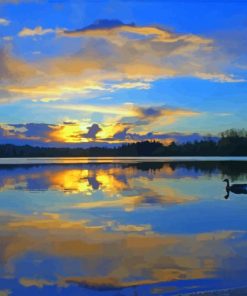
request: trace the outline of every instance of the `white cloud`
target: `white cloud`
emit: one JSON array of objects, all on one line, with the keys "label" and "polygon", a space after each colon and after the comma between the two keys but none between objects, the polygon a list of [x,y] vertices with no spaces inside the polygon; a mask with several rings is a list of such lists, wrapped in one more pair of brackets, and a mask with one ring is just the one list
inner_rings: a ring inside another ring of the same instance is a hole
[{"label": "white cloud", "polygon": [[13,39],[13,37],[11,36],[6,36],[2,37],[3,40],[8,41],[12,41]]},{"label": "white cloud", "polygon": [[0,25],[6,26],[10,24],[10,21],[9,20],[4,18],[0,18]]},{"label": "white cloud", "polygon": [[29,28],[26,27],[21,30],[18,35],[20,37],[26,37],[30,36],[43,35],[51,33],[53,33],[56,31],[53,29],[49,29],[51,28],[45,29],[41,27],[43,26],[38,26],[34,28],[33,29]]}]

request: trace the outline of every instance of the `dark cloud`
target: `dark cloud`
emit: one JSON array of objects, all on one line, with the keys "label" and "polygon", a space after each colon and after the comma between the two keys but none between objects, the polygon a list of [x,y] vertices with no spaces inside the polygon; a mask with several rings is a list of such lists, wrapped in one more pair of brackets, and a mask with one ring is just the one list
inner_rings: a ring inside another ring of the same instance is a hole
[{"label": "dark cloud", "polygon": [[76,123],[73,121],[64,121],[63,124],[66,125],[74,125]]},{"label": "dark cloud", "polygon": [[148,108],[142,107],[135,107],[135,108],[138,113],[138,115],[139,119],[134,123],[137,125],[143,125],[148,124],[152,121],[157,119],[163,116],[163,111],[167,109],[166,107],[146,107]]},{"label": "dark cloud", "polygon": [[92,126],[88,127],[88,132],[82,135],[82,137],[94,139],[96,138],[97,133],[101,131],[102,130],[99,126],[98,124],[92,124]]},{"label": "dark cloud", "polygon": [[134,27],[135,27],[135,24],[133,23],[126,24],[119,20],[115,19],[110,19],[112,20],[106,19],[100,19],[98,20],[97,20],[93,23],[81,29],[73,30],[70,31],[66,30],[65,29],[64,33],[67,34],[81,33],[93,30],[102,30],[120,28],[125,26]]},{"label": "dark cloud", "polygon": [[156,107],[157,108],[153,107],[143,108],[144,107],[139,107],[139,111],[143,117],[147,116],[152,117],[156,117],[161,115],[162,114],[162,110],[160,108]]},{"label": "dark cloud", "polygon": [[48,133],[53,129],[51,128],[56,126],[51,124],[37,123],[29,123],[27,124],[16,124],[12,126],[15,128],[23,128],[27,130],[25,132],[21,132],[27,137],[32,137],[37,135],[42,138],[47,138]]},{"label": "dark cloud", "polygon": [[56,126],[52,124],[36,123],[28,123],[26,124],[2,124],[0,127],[0,143],[3,144],[7,143],[9,144],[24,145],[26,144],[42,146],[46,146],[46,142],[49,142],[49,134]]},{"label": "dark cloud", "polygon": [[178,118],[183,117],[189,117],[201,114],[198,112],[186,109],[170,107],[171,106],[144,107],[134,105],[133,109],[136,114],[133,116],[129,116],[121,118],[120,123],[125,124],[125,125],[134,127],[135,126],[143,126],[151,124],[161,119],[162,119],[164,123],[169,123],[169,124],[177,120]]},{"label": "dark cloud", "polygon": [[128,133],[129,127],[124,128],[122,131],[116,133],[113,138],[115,139],[113,140],[123,140],[123,139],[125,140],[129,138],[129,134]]},{"label": "dark cloud", "polygon": [[[133,142],[149,140],[166,141],[174,141],[178,143],[183,143],[197,141],[203,140],[204,136],[198,133],[187,134],[181,133],[157,133],[149,132],[145,134],[141,134],[128,132],[129,128],[125,128],[120,132],[119,132],[114,135],[112,140],[126,141],[126,142],[130,141]],[[217,136],[212,139],[217,139]]]}]

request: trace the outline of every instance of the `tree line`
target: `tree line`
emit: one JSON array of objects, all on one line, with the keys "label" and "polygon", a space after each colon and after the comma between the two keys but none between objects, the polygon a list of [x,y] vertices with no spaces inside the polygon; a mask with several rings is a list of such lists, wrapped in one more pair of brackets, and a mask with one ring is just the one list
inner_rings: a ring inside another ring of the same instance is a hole
[{"label": "tree line", "polygon": [[9,144],[0,145],[0,157],[101,157],[134,156],[247,156],[247,131],[244,129],[239,130],[235,129],[231,129],[221,133],[218,140],[210,137],[206,137],[202,140],[180,144],[173,142],[166,146],[157,141],[145,141],[133,143],[126,143],[121,146],[109,148],[105,147],[75,148],[35,147],[28,145],[20,146]]}]

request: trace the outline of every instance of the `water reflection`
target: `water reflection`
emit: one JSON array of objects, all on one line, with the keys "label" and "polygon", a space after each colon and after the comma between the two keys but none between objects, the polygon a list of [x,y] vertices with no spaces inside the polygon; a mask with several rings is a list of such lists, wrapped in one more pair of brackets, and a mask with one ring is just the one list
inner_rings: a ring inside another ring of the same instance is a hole
[{"label": "water reflection", "polygon": [[[178,170],[172,169],[169,165],[159,164],[144,164],[142,165],[107,165],[109,164],[99,165],[95,164],[79,165],[72,165],[28,166],[24,168],[20,167],[17,168],[9,167],[2,170],[2,176],[0,184],[1,191],[12,190],[41,191],[51,190],[60,191],[69,196],[73,194],[80,194],[84,196],[83,203],[75,205],[75,207],[87,208],[92,207],[126,206],[128,208],[144,205],[167,204],[181,203],[194,200],[194,196],[185,194],[170,186],[166,183],[164,178],[170,179],[181,178],[185,175],[184,169]],[[85,199],[86,196],[96,196],[97,191],[104,194],[106,198],[92,201],[92,199]],[[193,174],[190,176],[194,177],[197,175]]]},{"label": "water reflection", "polygon": [[246,283],[247,273],[247,220],[246,215],[247,199],[233,200],[226,203],[222,198],[225,189],[222,185],[222,178],[233,180],[244,180],[247,175],[247,167],[245,162],[192,162],[164,163],[160,162],[102,163],[1,166],[0,195],[0,295],[86,295],[170,295],[192,291],[240,286]]},{"label": "water reflection", "polygon": [[176,162],[166,163],[158,162],[154,163],[148,162],[138,163],[98,164],[85,164],[61,165],[57,164],[45,165],[9,165],[1,166],[1,175],[0,186],[1,190],[16,189],[20,188],[28,190],[44,190],[51,189],[65,191],[69,191],[70,193],[85,192],[91,189],[96,190],[102,187],[108,186],[111,190],[128,186],[128,179],[133,178],[142,177],[151,180],[158,177],[162,178],[174,178],[178,179],[184,177],[197,178],[204,175],[211,176],[221,174],[222,178],[227,177],[233,181],[239,178],[247,178],[247,173],[246,162],[231,162],[229,166],[229,162],[190,162]]}]

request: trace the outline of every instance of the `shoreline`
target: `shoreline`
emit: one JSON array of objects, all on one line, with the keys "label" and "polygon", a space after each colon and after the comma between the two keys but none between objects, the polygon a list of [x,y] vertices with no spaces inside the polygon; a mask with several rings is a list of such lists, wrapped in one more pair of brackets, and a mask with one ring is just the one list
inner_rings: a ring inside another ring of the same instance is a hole
[{"label": "shoreline", "polygon": [[139,162],[165,162],[169,163],[174,162],[239,162],[243,162],[247,161],[247,156],[232,156],[220,157],[214,156],[216,157],[208,156],[189,156],[159,157],[152,157],[148,156],[148,157],[143,156],[137,157],[102,157],[97,157],[22,157],[18,157],[0,158],[0,165],[8,165],[43,164],[74,164],[97,163],[120,163],[129,162],[127,163],[134,162],[132,163]]}]

